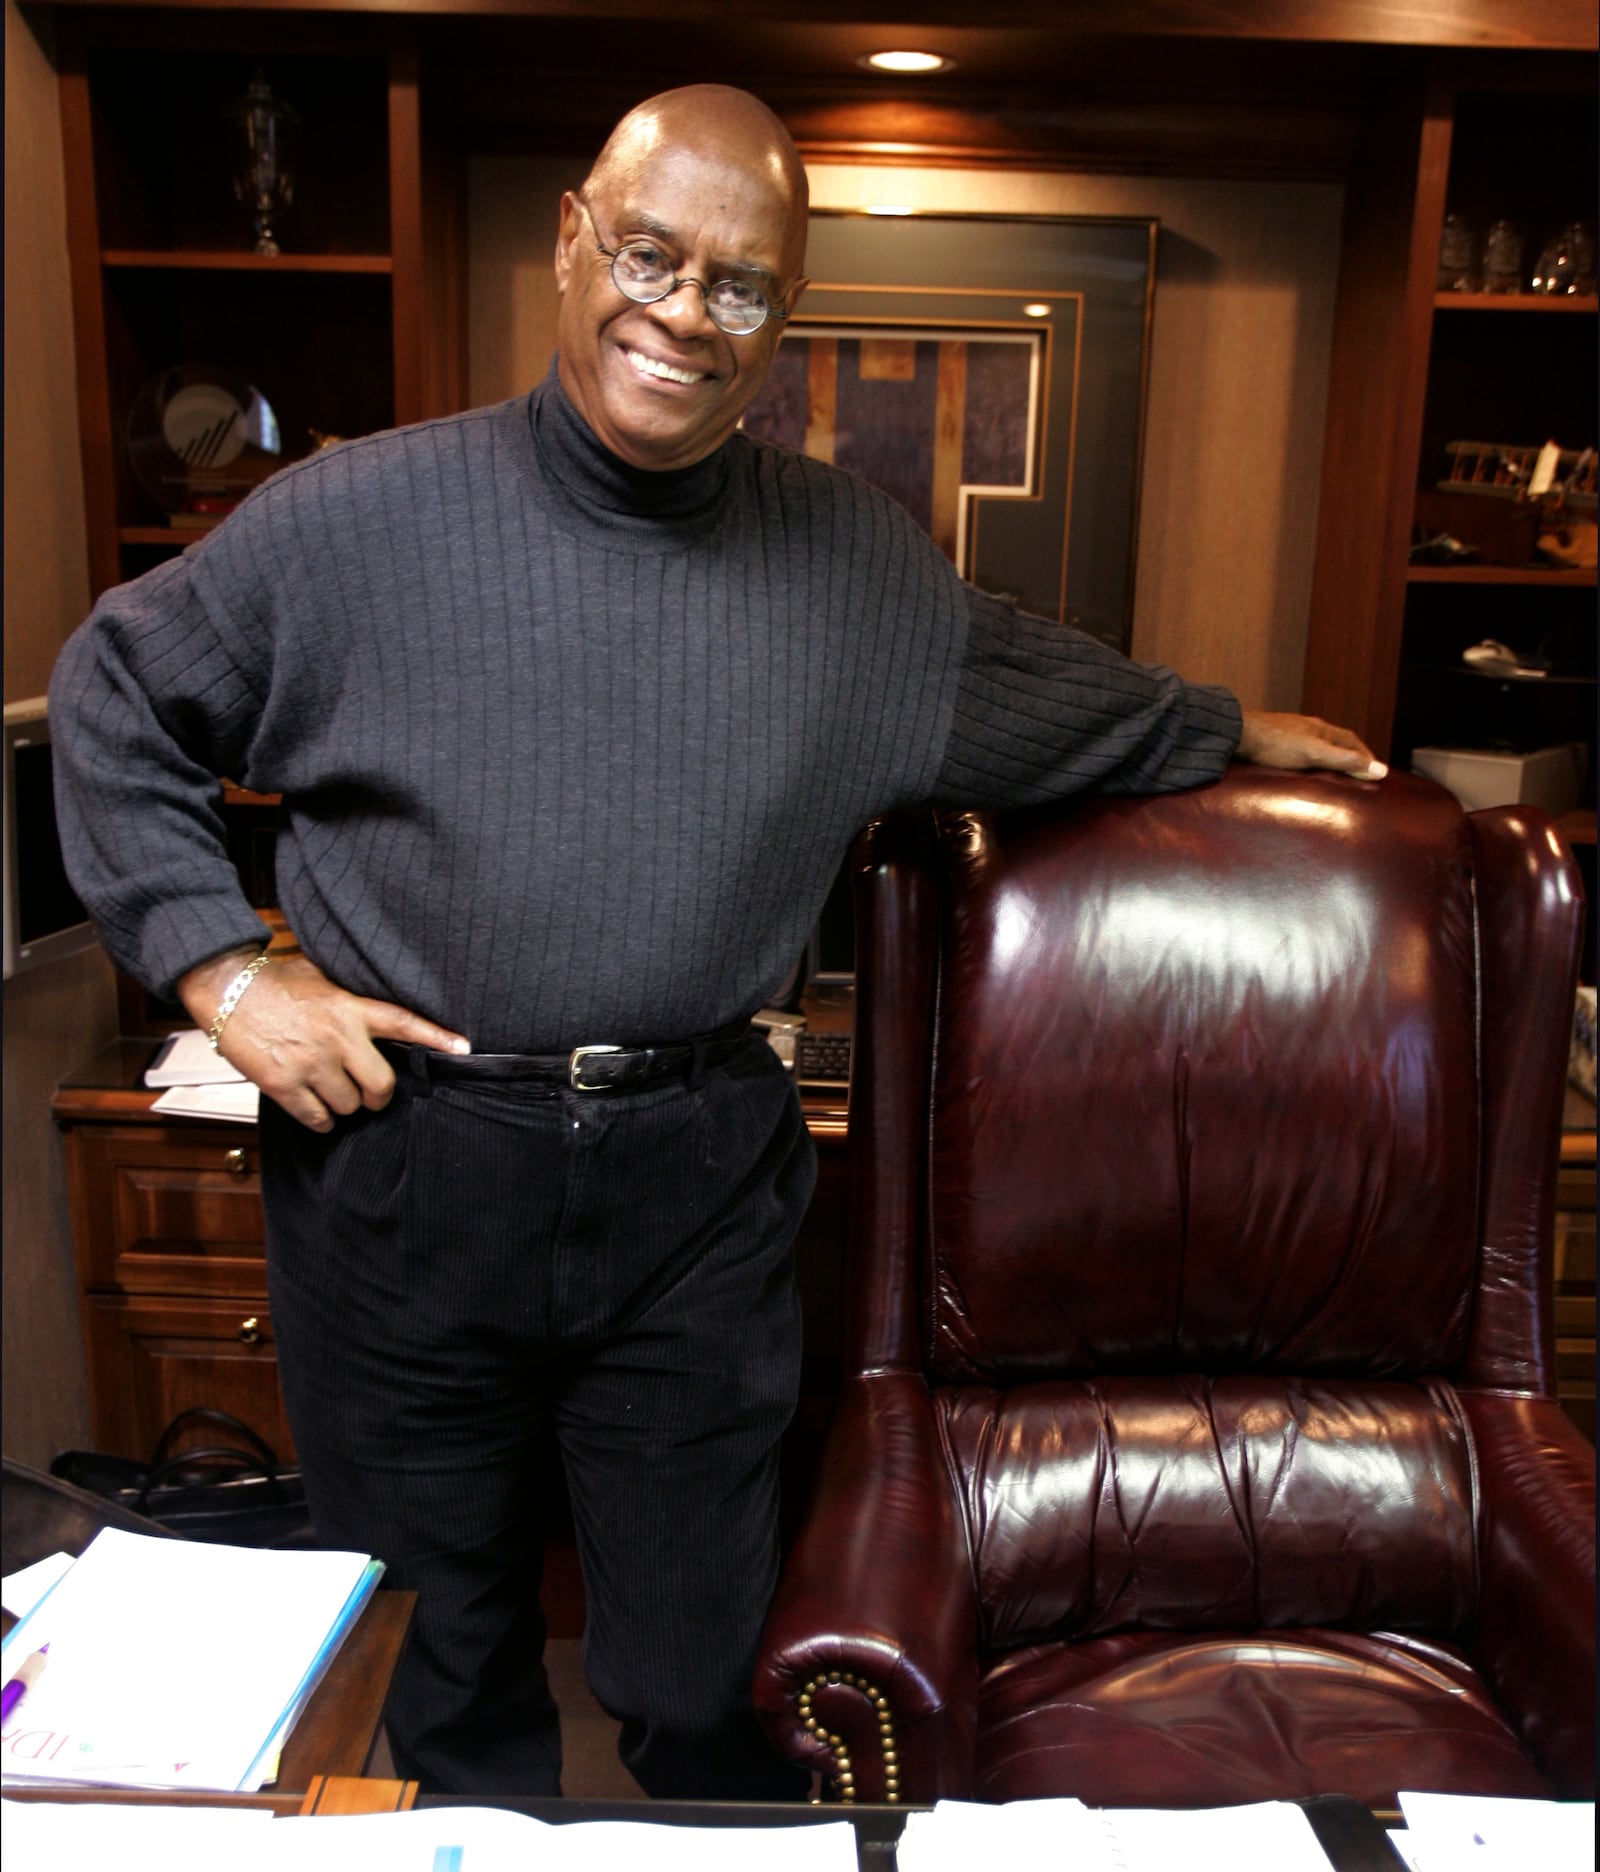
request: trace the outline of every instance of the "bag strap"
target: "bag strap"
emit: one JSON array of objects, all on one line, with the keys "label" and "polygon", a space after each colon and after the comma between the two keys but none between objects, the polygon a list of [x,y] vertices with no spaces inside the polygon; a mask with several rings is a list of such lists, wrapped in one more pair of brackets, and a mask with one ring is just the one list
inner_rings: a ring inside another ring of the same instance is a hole
[{"label": "bag strap", "polygon": [[[248,1453],[223,1446],[208,1446],[185,1451],[154,1467],[145,1478],[135,1502],[136,1511],[146,1511],[150,1494],[169,1478],[184,1475],[188,1486],[204,1489],[218,1486],[254,1475],[274,1484],[282,1479],[276,1462],[263,1464]],[[193,1476],[186,1474],[195,1464],[218,1464],[219,1472],[212,1475]]]},{"label": "bag strap", "polygon": [[162,1432],[150,1461],[151,1472],[157,1470],[171,1455],[175,1444],[187,1428],[197,1424],[218,1425],[239,1437],[252,1448],[264,1463],[274,1466],[279,1462],[276,1452],[254,1429],[228,1412],[209,1406],[188,1408],[173,1418]]}]

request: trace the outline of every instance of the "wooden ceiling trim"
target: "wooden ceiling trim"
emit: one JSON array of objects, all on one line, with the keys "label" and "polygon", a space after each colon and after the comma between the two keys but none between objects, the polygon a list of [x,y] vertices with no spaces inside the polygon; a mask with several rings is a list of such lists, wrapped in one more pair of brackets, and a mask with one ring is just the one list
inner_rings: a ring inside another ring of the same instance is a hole
[{"label": "wooden ceiling trim", "polygon": [[[1600,43],[1594,0],[1138,0],[1113,12],[1116,37],[1390,45],[1442,48],[1594,50]],[[275,12],[344,12],[380,15],[526,18],[533,20],[584,19],[593,24],[639,20],[728,23],[726,0],[605,0],[592,8],[574,0],[255,0],[256,10]],[[914,30],[1040,28],[1086,38],[1105,38],[1108,12],[1103,0],[1000,0],[978,7],[965,0],[917,0],[913,21],[893,22],[896,34]],[[761,17],[768,22],[819,26],[862,25],[859,0],[766,0]],[[166,0],[169,8],[196,11],[233,10],[233,0]],[[56,5],[122,8],[146,5],[148,0],[53,0]]]}]

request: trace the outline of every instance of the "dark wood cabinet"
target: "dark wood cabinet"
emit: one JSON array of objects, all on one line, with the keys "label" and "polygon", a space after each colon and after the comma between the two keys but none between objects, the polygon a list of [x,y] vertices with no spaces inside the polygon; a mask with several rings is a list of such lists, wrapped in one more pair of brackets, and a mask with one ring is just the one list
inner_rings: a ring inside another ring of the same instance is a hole
[{"label": "dark wood cabinet", "polygon": [[[294,1443],[280,1393],[269,1310],[264,1299],[254,1295],[209,1299],[140,1294],[124,1296],[92,1293],[83,1300],[96,1448],[147,1458],[167,1425],[185,1409],[203,1406],[223,1410],[252,1427],[283,1460],[294,1456]],[[202,1430],[186,1440],[188,1444],[231,1440]]]},{"label": "dark wood cabinet", "polygon": [[147,1457],[169,1420],[191,1405],[223,1408],[252,1426],[284,1457],[292,1454],[292,1440],[280,1398],[267,1294],[264,1237],[254,1127],[162,1118],[140,1080],[154,1048],[147,1042],[121,1041],[58,1089],[53,1107],[63,1138],[95,1448]]}]

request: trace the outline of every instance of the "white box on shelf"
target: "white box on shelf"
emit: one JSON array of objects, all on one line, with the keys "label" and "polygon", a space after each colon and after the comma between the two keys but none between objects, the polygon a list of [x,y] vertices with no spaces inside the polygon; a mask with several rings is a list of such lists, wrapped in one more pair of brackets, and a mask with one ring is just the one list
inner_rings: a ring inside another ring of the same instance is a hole
[{"label": "white box on shelf", "polygon": [[1575,741],[1517,754],[1463,748],[1417,747],[1412,756],[1412,771],[1431,777],[1452,792],[1467,810],[1517,803],[1534,803],[1556,817],[1578,808],[1587,766],[1587,748]]}]

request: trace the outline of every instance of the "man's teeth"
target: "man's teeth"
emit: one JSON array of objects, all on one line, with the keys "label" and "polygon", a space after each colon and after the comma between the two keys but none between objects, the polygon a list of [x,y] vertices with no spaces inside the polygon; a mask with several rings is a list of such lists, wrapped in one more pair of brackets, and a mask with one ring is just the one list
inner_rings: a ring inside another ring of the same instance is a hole
[{"label": "man's teeth", "polygon": [[682,384],[694,384],[703,380],[707,373],[683,370],[651,358],[635,350],[629,350],[627,354],[632,364],[644,374]]}]

